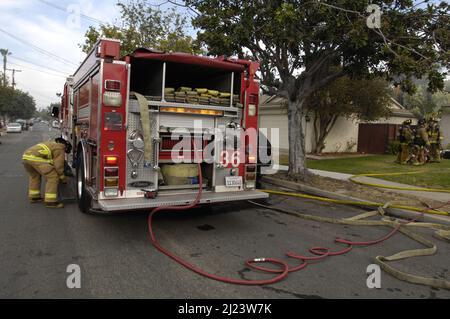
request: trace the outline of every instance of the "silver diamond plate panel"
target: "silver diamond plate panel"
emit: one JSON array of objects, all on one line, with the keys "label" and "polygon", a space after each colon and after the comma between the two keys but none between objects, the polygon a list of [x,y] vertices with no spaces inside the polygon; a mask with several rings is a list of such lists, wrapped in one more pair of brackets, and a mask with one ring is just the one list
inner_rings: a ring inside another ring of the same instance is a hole
[{"label": "silver diamond plate panel", "polygon": [[[130,187],[130,183],[141,181],[151,182],[157,186],[158,174],[153,168],[145,168],[143,159],[140,161],[138,167],[135,169],[138,175],[136,179],[131,178],[131,174],[133,170],[131,161],[127,157],[127,189],[131,190],[140,188]],[[136,129],[142,132],[142,128],[140,120],[140,115],[135,113],[128,113],[127,144],[127,150],[133,149],[129,139],[130,133]],[[152,137],[157,138],[158,136],[158,114],[154,112],[150,125],[152,132]],[[130,103],[138,103],[134,100],[130,100]]]},{"label": "silver diamond plate panel", "polygon": [[[131,199],[99,200],[99,207],[106,212],[136,210],[162,206],[183,205],[191,203],[195,198],[197,194],[196,192],[191,194],[177,195],[161,195],[154,199],[137,198]],[[211,203],[235,201],[267,198],[269,194],[257,191],[240,191],[236,192],[223,192],[225,193],[208,192],[203,194],[200,203],[204,204]]]}]

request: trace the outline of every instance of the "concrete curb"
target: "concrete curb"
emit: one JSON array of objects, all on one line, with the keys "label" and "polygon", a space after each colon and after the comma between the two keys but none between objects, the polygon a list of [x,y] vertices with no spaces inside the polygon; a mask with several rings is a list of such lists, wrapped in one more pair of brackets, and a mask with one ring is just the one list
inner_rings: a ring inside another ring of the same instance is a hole
[{"label": "concrete curb", "polygon": [[[272,178],[274,177],[263,176],[261,181],[264,183],[271,184],[280,187],[302,192],[310,195],[329,198],[339,200],[351,201],[368,202],[368,200],[358,198],[326,191],[299,183],[283,180]],[[422,218],[420,213],[411,211],[393,208],[389,208],[385,210],[391,214],[397,217],[404,218],[408,218],[412,219],[417,217],[419,221],[434,223],[442,223],[450,226],[450,218],[444,216],[425,214]],[[375,209],[370,206],[361,205],[357,206],[367,209]]]}]

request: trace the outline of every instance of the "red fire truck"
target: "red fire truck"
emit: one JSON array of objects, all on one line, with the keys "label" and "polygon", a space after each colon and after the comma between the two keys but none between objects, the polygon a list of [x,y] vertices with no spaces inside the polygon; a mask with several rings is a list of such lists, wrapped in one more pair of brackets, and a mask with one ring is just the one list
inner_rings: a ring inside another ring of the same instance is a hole
[{"label": "red fire truck", "polygon": [[[254,74],[260,66],[256,62],[222,57],[214,58],[178,53],[159,52],[147,49],[138,49],[125,57],[120,57],[120,42],[116,40],[100,39],[73,76],[69,77],[64,87],[61,107],[57,115],[60,119],[62,136],[73,144],[73,154],[68,155],[68,162],[76,172],[76,187],[78,204],[82,212],[109,212],[139,210],[166,205],[186,205],[195,199],[200,187],[202,188],[201,204],[264,198],[268,196],[255,189],[258,149],[257,136],[248,133],[258,131],[258,98],[259,86]],[[191,163],[194,158],[200,161],[203,180],[199,186],[198,175]],[[180,149],[179,144],[186,145],[186,137],[188,141],[187,147]],[[209,159],[204,153],[209,149]]]}]

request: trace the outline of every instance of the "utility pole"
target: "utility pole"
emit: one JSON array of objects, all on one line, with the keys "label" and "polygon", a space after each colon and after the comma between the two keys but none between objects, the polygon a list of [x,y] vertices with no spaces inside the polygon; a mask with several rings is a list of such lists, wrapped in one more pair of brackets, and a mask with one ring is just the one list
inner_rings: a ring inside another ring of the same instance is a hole
[{"label": "utility pole", "polygon": [[14,91],[16,83],[15,80],[15,73],[18,72],[22,72],[22,70],[14,69],[7,69],[7,71],[12,71],[12,87]]}]

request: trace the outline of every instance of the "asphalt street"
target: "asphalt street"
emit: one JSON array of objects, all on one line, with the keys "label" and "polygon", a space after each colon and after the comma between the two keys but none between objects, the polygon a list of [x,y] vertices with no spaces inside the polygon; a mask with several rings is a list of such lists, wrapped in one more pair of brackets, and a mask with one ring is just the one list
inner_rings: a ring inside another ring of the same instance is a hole
[{"label": "asphalt street", "polygon": [[[333,257],[317,262],[273,285],[252,287],[226,284],[207,279],[185,269],[157,251],[152,245],[147,232],[146,213],[125,213],[103,216],[83,215],[74,201],[67,201],[65,209],[49,210],[41,204],[30,204],[27,199],[27,176],[22,166],[21,155],[26,148],[58,134],[43,124],[39,124],[31,131],[1,137],[0,160],[0,298],[390,298],[450,298],[450,291],[405,283],[381,272],[381,289],[369,289],[366,284],[366,269],[376,255],[386,255],[406,249],[420,248],[419,244],[400,234],[396,235],[388,241],[375,246],[357,248],[343,256]],[[371,240],[386,234],[390,229],[383,227],[340,226],[308,221],[241,202],[215,205],[209,209],[162,213],[155,221],[156,232],[162,244],[199,267],[212,273],[245,279],[267,278],[265,274],[249,271],[244,264],[247,258],[264,257],[284,258],[284,252],[289,251],[306,254],[309,247],[320,246],[336,249],[341,248],[333,243],[335,236],[356,240]],[[424,234],[438,244],[438,253],[433,256],[410,259],[394,264],[401,269],[419,275],[450,279],[450,244],[435,239],[428,233]],[[361,213],[361,209],[326,204],[302,199],[271,197],[269,204],[324,216],[347,217]],[[65,270],[72,263],[81,267],[81,289],[69,289],[65,283],[69,274]],[[64,189],[65,198],[74,197],[69,190]],[[293,266],[297,262],[288,260]]]}]

